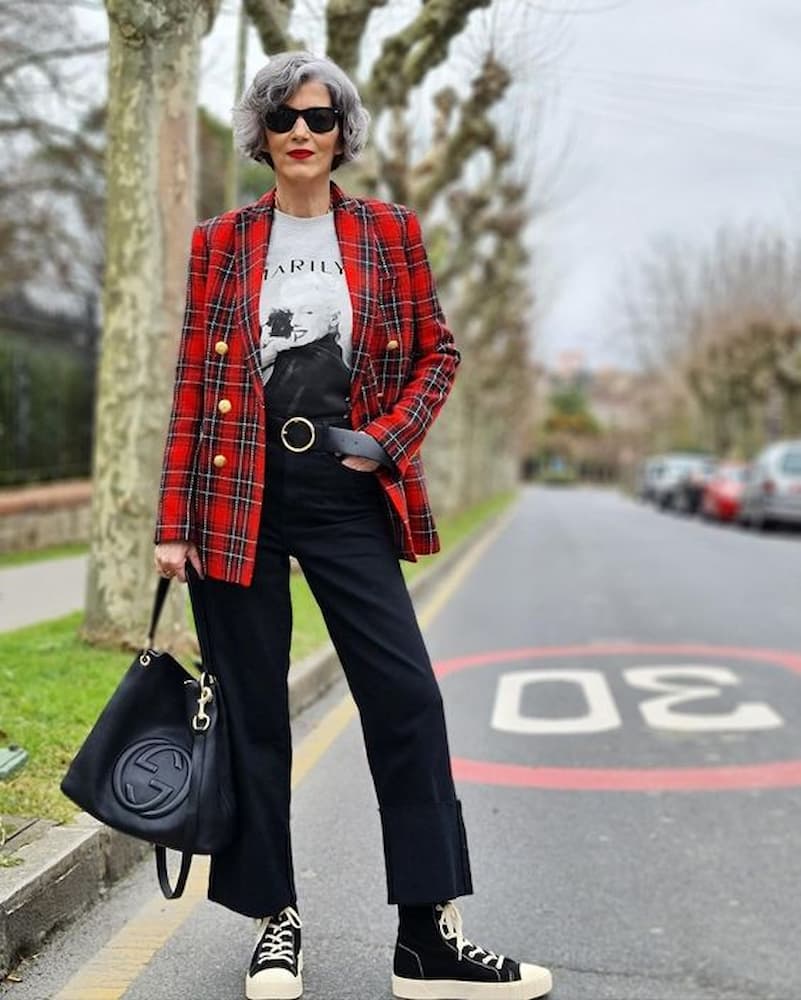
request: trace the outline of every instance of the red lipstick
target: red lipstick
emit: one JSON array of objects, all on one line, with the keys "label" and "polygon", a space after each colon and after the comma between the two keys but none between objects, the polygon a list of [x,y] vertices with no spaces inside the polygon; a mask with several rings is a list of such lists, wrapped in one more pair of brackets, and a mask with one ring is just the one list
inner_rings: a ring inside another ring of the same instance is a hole
[{"label": "red lipstick", "polygon": [[287,154],[296,159],[305,159],[313,155],[313,153],[311,150],[303,149],[299,149],[291,151]]}]

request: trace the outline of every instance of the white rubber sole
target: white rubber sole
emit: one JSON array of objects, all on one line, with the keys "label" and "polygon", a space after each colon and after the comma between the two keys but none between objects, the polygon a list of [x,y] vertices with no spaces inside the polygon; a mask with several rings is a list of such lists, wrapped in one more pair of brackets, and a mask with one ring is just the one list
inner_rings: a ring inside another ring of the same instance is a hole
[{"label": "white rubber sole", "polygon": [[298,1000],[302,997],[303,989],[302,979],[303,957],[301,950],[298,957],[298,976],[290,978],[281,977],[269,978],[264,973],[252,979],[248,974],[246,978],[246,1000]]},{"label": "white rubber sole", "polygon": [[521,974],[524,978],[519,981],[494,983],[476,983],[453,980],[416,980],[392,975],[392,990],[395,997],[404,1000],[497,1000],[535,1000],[548,994],[552,988],[552,977],[550,971],[546,968],[534,965],[521,963]]}]

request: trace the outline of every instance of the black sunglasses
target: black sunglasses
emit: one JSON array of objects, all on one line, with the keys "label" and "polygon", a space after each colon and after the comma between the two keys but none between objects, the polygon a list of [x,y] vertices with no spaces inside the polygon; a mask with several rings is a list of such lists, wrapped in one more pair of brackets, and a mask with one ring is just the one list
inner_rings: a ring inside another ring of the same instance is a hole
[{"label": "black sunglasses", "polygon": [[296,109],[286,106],[282,106],[265,114],[265,124],[269,130],[278,133],[287,133],[294,127],[298,117],[302,116],[308,127],[313,133],[326,133],[331,131],[335,126],[342,113],[339,109],[331,107],[313,107],[302,109]]}]

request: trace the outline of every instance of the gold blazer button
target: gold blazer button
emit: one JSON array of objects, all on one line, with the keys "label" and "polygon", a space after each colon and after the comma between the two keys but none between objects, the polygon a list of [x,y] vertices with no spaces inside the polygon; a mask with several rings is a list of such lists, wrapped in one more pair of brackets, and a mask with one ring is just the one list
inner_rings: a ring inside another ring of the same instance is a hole
[{"label": "gold blazer button", "polygon": [[391,350],[393,351],[398,349],[399,343],[397,339],[393,339],[388,341],[386,346],[387,350]]},{"label": "gold blazer button", "polygon": [[227,462],[227,460],[225,456],[221,454],[216,454],[213,459],[213,463],[216,468],[221,468],[225,466]]},{"label": "gold blazer button", "polygon": [[225,414],[229,413],[232,408],[232,404],[230,400],[225,398],[218,401],[217,407],[220,413]]},{"label": "gold blazer button", "polygon": [[217,341],[214,348],[218,355],[223,356],[228,352],[228,344],[224,341]]}]

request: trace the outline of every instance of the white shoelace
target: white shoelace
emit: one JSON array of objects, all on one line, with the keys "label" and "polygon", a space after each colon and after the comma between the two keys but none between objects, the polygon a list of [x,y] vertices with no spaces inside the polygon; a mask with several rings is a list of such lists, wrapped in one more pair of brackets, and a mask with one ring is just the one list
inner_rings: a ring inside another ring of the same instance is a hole
[{"label": "white shoelace", "polygon": [[287,906],[277,915],[265,918],[265,922],[260,933],[258,952],[256,958],[259,965],[270,961],[281,960],[291,963],[295,961],[294,942],[294,928],[300,929],[302,925],[297,911],[291,906]]},{"label": "white shoelace", "polygon": [[455,939],[459,960],[462,959],[463,952],[467,949],[467,957],[471,959],[480,959],[481,963],[488,966],[493,963],[499,971],[504,963],[504,957],[474,944],[464,937],[462,929],[462,919],[461,915],[453,902],[449,901],[444,904],[437,904],[435,908],[440,914],[439,927],[443,937],[447,940]]}]

